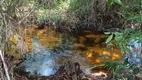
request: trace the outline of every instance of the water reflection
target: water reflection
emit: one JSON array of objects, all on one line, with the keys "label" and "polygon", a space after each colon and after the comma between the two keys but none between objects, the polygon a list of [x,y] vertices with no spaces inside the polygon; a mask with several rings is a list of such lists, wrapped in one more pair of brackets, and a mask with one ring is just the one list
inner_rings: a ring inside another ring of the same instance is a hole
[{"label": "water reflection", "polygon": [[[106,47],[105,40],[108,36],[103,34],[93,34],[93,33],[89,31],[84,31],[81,35],[75,36],[77,35],[72,35],[65,33],[56,32],[56,30],[52,28],[37,29],[37,27],[35,26],[33,27],[25,27],[25,29],[24,29],[26,34],[24,39],[27,43],[28,44],[28,48],[27,52],[29,52],[31,51],[33,47],[32,42],[33,37],[34,37],[38,38],[42,45],[46,46],[49,49],[58,51],[56,50],[59,49],[66,49],[70,50],[74,53],[76,53],[80,54],[84,56],[89,60],[90,64],[90,65],[97,64],[101,64],[110,61],[119,60],[123,59],[122,55],[120,54],[120,50],[116,48],[117,49],[111,49]],[[13,40],[14,42],[14,39]]]}]

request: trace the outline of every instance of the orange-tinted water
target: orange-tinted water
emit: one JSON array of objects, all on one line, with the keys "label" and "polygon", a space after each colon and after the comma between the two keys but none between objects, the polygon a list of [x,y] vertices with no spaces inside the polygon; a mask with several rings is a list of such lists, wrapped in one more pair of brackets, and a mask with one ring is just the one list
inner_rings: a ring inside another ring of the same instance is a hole
[{"label": "orange-tinted water", "polygon": [[[33,27],[26,27],[24,30],[26,35],[25,35],[23,39],[27,44],[27,52],[31,51],[32,49],[32,38],[34,37],[38,38],[42,45],[43,45],[50,49],[53,49],[59,46],[65,45],[67,46],[71,46],[73,47],[72,52],[81,54],[86,57],[89,61],[91,65],[94,64],[101,64],[109,61],[120,60],[123,58],[120,52],[120,49],[117,48],[113,49],[107,47],[105,41],[105,40],[108,36],[109,35],[99,34],[93,34],[93,33],[89,31],[85,31],[81,34],[83,35],[76,36],[70,35],[66,33],[62,33],[56,32],[56,30],[51,28],[37,29],[37,27],[35,26]],[[16,37],[11,37],[9,40],[13,43],[17,44],[15,43],[17,42]],[[14,45],[11,45],[11,47],[14,47]]]}]

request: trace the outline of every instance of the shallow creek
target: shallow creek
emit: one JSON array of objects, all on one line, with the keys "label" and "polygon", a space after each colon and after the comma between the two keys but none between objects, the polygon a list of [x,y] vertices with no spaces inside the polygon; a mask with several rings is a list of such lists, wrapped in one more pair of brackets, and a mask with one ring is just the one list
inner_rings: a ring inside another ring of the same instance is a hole
[{"label": "shallow creek", "polygon": [[[90,31],[84,31],[80,34],[65,33],[58,32],[54,29],[51,28],[37,29],[36,25],[32,27],[27,27],[24,29],[26,34],[24,38],[24,40],[27,44],[26,49],[25,49],[27,53],[35,53],[39,52],[43,54],[37,54],[31,58],[41,56],[42,58],[43,59],[39,59],[39,58],[35,60],[34,64],[37,64],[44,61],[47,61],[45,64],[43,62],[42,65],[44,66],[49,65],[49,63],[54,63],[52,60],[57,59],[62,62],[63,56],[63,55],[67,55],[64,53],[71,53],[80,55],[86,59],[88,61],[84,62],[84,60],[78,60],[80,64],[83,66],[89,65],[90,67],[94,65],[100,64],[104,64],[105,62],[118,60],[122,60],[123,58],[120,52],[120,49],[117,48],[113,49],[109,48],[106,44],[105,41],[108,36],[109,35],[99,34],[95,34]],[[49,66],[47,70],[45,70],[45,67],[37,67],[41,69],[41,71],[39,71],[39,73],[44,75],[45,77],[46,75],[48,76],[55,73],[56,71],[51,69]],[[9,40],[13,43],[16,43],[16,41],[14,37]],[[56,53],[60,53],[63,52],[62,57],[59,55],[53,54]],[[42,71],[49,72],[53,72],[48,74],[47,74],[40,72]],[[25,63],[30,64],[25,66],[31,66],[31,60],[30,62],[25,62]],[[18,57],[20,56],[16,53],[12,55]],[[44,53],[49,53],[52,55],[44,55]],[[39,42],[34,42],[35,40],[35,39]],[[14,45],[10,46],[14,48]],[[71,54],[68,54],[67,56],[68,57]],[[60,60],[58,56],[59,56],[61,57]],[[47,60],[49,58],[51,59],[48,61]],[[59,65],[61,64],[57,64],[54,66]],[[34,67],[30,67],[27,69],[32,68]],[[53,58],[50,56],[54,56],[54,58]],[[80,57],[78,58],[78,57],[76,58],[81,59]],[[31,72],[33,71],[29,70],[27,71],[31,71]],[[75,59],[73,60],[77,60],[78,59]],[[36,50],[35,48],[36,46]],[[33,52],[34,51],[36,52]],[[42,51],[44,52],[41,52]],[[72,57],[72,54],[71,55]],[[36,62],[37,61],[39,62]]]},{"label": "shallow creek", "polygon": [[[87,57],[91,65],[96,64],[101,64],[110,61],[118,60],[123,59],[122,55],[119,54],[121,54],[120,49],[116,48],[115,49],[111,49],[106,45],[105,41],[108,36],[109,35],[99,34],[95,34],[90,31],[85,31],[78,35],[71,34],[67,33],[56,32],[55,29],[47,28],[39,30],[35,30],[36,27],[33,27],[29,29],[25,29],[25,30],[27,34],[25,38],[25,41],[28,42],[28,49],[29,51],[32,50],[32,41],[33,37],[34,37],[38,38],[40,43],[44,46],[50,49],[55,50],[53,49],[58,49],[58,47],[63,47],[63,49],[71,50],[74,53],[78,53],[84,56],[85,57]],[[32,32],[31,34],[27,31],[31,31]]]}]

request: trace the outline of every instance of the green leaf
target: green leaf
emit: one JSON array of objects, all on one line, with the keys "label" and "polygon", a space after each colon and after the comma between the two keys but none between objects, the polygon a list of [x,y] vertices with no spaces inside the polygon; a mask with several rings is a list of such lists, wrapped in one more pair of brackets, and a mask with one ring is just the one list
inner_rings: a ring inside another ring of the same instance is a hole
[{"label": "green leaf", "polygon": [[133,75],[135,75],[140,72],[140,69],[138,68],[134,68],[133,71]]},{"label": "green leaf", "polygon": [[106,62],[105,67],[106,69],[107,67],[109,71],[115,71],[116,67],[119,66],[119,62]]},{"label": "green leaf", "polygon": [[107,38],[106,43],[108,43],[112,40],[113,36],[113,34],[112,34]]},{"label": "green leaf", "polygon": [[96,65],[94,65],[89,68],[90,70],[96,67]]},{"label": "green leaf", "polygon": [[134,64],[131,64],[128,69],[132,69],[134,66]]},{"label": "green leaf", "polygon": [[123,46],[124,52],[132,53],[131,52],[131,50],[127,47],[127,43],[126,42],[122,44]]},{"label": "green leaf", "polygon": [[118,32],[113,33],[116,35],[114,36],[120,35],[120,33]]},{"label": "green leaf", "polygon": [[123,42],[119,42],[118,44],[121,49],[121,53],[124,53],[124,49]]},{"label": "green leaf", "polygon": [[130,48],[126,47],[126,51],[131,54],[132,54],[132,50],[131,52]]},{"label": "green leaf", "polygon": [[121,36],[115,36],[115,40],[119,41],[124,37]]},{"label": "green leaf", "polygon": [[109,66],[110,64],[110,62],[106,62],[104,66],[105,68]]},{"label": "green leaf", "polygon": [[106,6],[110,7],[115,3],[112,1]]},{"label": "green leaf", "polygon": [[124,61],[124,65],[130,64],[129,63],[128,59],[127,57]]},{"label": "green leaf", "polygon": [[115,44],[114,44],[110,42],[108,45],[108,46],[113,47],[115,47]]},{"label": "green leaf", "polygon": [[123,67],[119,67],[116,71],[116,73],[120,73],[124,71],[126,69]]},{"label": "green leaf", "polygon": [[129,8],[129,6],[125,6],[123,9],[125,10]]},{"label": "green leaf", "polygon": [[104,34],[111,34],[111,32],[104,32]]},{"label": "green leaf", "polygon": [[140,18],[140,16],[132,16],[134,17],[130,17],[126,20],[135,20]]},{"label": "green leaf", "polygon": [[122,5],[122,1],[120,0],[115,0],[115,1],[117,4]]},{"label": "green leaf", "polygon": [[96,65],[97,64],[93,65],[88,69],[90,70],[96,67],[103,66],[104,66],[104,64],[100,64]]}]

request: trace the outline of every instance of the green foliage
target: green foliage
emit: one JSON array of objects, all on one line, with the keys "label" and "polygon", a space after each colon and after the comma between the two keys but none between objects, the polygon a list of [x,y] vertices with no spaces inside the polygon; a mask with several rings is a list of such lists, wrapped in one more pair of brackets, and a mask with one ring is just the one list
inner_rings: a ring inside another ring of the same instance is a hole
[{"label": "green foliage", "polygon": [[122,1],[120,0],[109,0],[109,3],[106,5],[109,7],[111,7],[116,4],[121,5],[122,5]]},{"label": "green foliage", "polygon": [[130,80],[132,79],[133,80],[137,73],[138,74],[140,72],[139,67],[138,68],[136,64],[133,64],[128,62],[128,58],[126,59],[125,59],[123,63],[119,62],[107,62],[105,65],[106,69],[107,67],[109,71],[110,70],[113,74],[113,79],[115,79],[115,80],[124,78]]},{"label": "green foliage", "polygon": [[38,24],[43,23],[47,21],[47,15],[45,14],[41,14],[40,16],[39,14],[37,20]]},{"label": "green foliage", "polygon": [[135,69],[134,67],[132,71],[133,75],[136,75],[139,71],[140,73],[140,70],[137,66]]},{"label": "green foliage", "polygon": [[[141,31],[137,31],[130,29],[126,29],[122,32],[108,32],[104,34],[109,34],[111,35],[107,38],[106,43],[108,43],[108,45],[112,45],[112,44],[116,46],[117,47],[121,48],[121,52],[124,53],[128,53],[126,52],[131,53],[132,53],[130,49],[129,50],[128,46],[132,46],[134,45],[129,45],[129,42],[133,39],[135,40],[133,41],[138,41],[139,43],[142,42],[142,34],[141,36],[142,32]],[[116,42],[113,42],[113,38],[115,41]]]},{"label": "green foliage", "polygon": [[[90,27],[90,25],[94,27],[99,25],[101,24],[102,26],[100,27],[104,28],[102,27],[109,24],[113,24],[114,23],[108,20],[111,20],[115,22],[114,24],[116,23],[118,24],[114,26],[116,26],[124,24],[122,28],[124,28],[129,21],[130,23],[130,20],[134,20],[134,18],[137,22],[139,20],[140,23],[140,16],[138,13],[139,9],[138,1],[118,0],[107,0],[109,1],[103,0],[102,1],[96,0],[97,1],[91,0],[45,0],[32,0],[39,4],[36,5],[44,4],[40,6],[41,7],[37,9],[40,11],[45,11],[45,13],[41,13],[42,15],[46,15],[46,17],[39,16],[37,17],[38,21],[36,22],[40,23],[41,22],[48,23],[48,20],[54,23],[59,26],[64,26],[69,29],[71,29],[67,27],[69,26],[73,29],[75,29],[75,28],[80,30],[88,26]],[[134,3],[137,7],[138,9],[135,9],[132,4]],[[107,15],[109,17],[104,17]],[[44,19],[46,18],[47,20]],[[113,12],[115,13],[112,13]],[[118,16],[115,16],[116,15]],[[108,18],[110,19],[107,19]],[[136,19],[137,17],[137,20]],[[62,25],[63,24],[65,25]]]},{"label": "green foliage", "polygon": [[134,0],[136,1],[132,0],[108,0],[107,4],[108,2],[107,7],[111,8],[117,6],[115,5],[119,5],[120,11],[120,12],[126,10],[124,11],[130,12],[134,12],[134,14],[136,10],[136,12],[141,10],[140,4],[141,6],[140,2],[141,4],[140,0]]},{"label": "green foliage", "polygon": [[140,24],[142,21],[141,14],[140,10],[141,12],[142,8],[139,6],[141,6],[140,2],[141,4],[140,0],[128,0],[130,1],[126,0],[109,0],[107,6],[107,10],[110,11],[116,11],[121,18],[121,21],[119,23],[123,24],[123,28],[122,26],[123,29],[127,27],[127,24],[131,22],[132,20],[133,22],[133,24],[135,24],[139,22]]},{"label": "green foliage", "polygon": [[[41,3],[43,2],[41,0],[40,4],[45,4],[41,6],[40,6],[37,11],[37,16],[36,14],[37,18],[36,23],[39,24],[39,25],[44,23],[45,24],[52,24],[59,25],[59,23],[64,22],[66,19],[66,14],[62,13],[68,8],[69,1],[67,0],[52,0],[54,1],[50,0],[46,2]],[[57,4],[55,5],[53,7],[53,4]]]},{"label": "green foliage", "polygon": [[71,12],[78,14],[76,15],[85,16],[89,16],[89,13],[90,15],[92,4],[91,6],[92,0],[70,0],[69,9],[70,12],[73,13]]},{"label": "green foliage", "polygon": [[[81,29],[91,25],[92,28],[92,24],[94,28],[96,25],[96,27],[101,24],[103,26],[101,26],[102,28],[106,26],[105,25],[115,24],[117,23],[118,24],[114,26],[116,26],[124,24],[122,28],[127,25],[127,23],[133,20],[134,20],[134,24],[136,20],[137,21],[141,22],[140,19],[141,18],[139,12],[138,12],[140,9],[138,3],[139,5],[139,1],[135,1],[129,0],[131,1],[125,0],[107,0],[109,1],[103,0],[102,1],[96,0],[97,1],[91,0],[33,0],[37,5],[44,4],[40,6],[41,7],[37,9],[40,11],[38,12],[43,11],[46,13],[42,13],[41,12],[42,16],[37,16],[37,22],[40,23],[45,22],[43,23],[48,23],[48,20],[54,23],[59,26],[65,26],[66,29],[66,26],[69,30],[68,26],[70,26],[73,30],[74,28],[79,29]],[[111,20],[115,22],[115,23],[114,23],[110,21],[108,20]],[[42,17],[44,15],[47,17]],[[134,4],[134,5],[131,4],[135,3]],[[104,17],[107,16],[109,17]],[[66,25],[61,25],[64,24]],[[136,8],[138,9],[135,9]],[[112,13],[113,12],[115,13]],[[110,19],[107,19],[108,18]]]},{"label": "green foliage", "polygon": [[[133,47],[135,45],[131,45],[129,44],[131,40],[136,41],[139,43],[142,43],[142,31],[140,29],[141,25],[137,25],[137,26],[134,24],[141,24],[142,20],[142,15],[140,13],[141,8],[138,6],[140,6],[139,4],[139,0],[133,1],[128,2],[127,0],[125,1],[121,1],[120,3],[120,0],[111,0],[108,5],[109,8],[115,7],[114,4],[116,4],[120,5],[119,8],[120,9],[119,13],[122,17],[121,22],[122,20],[123,26],[124,29],[125,27],[125,30],[123,30],[120,32],[105,32],[105,34],[110,35],[107,39],[106,42],[108,45],[109,46],[114,47],[118,47],[120,48],[122,53],[131,53],[133,54],[129,47]],[[125,59],[123,63],[119,62],[108,62],[104,65],[111,71],[112,71],[113,77],[114,80],[120,79],[124,80],[128,79],[126,80],[133,80],[137,73],[141,72],[140,71],[139,67],[135,64],[129,62],[127,57],[127,59]],[[131,22],[130,26],[129,27],[128,29],[128,23],[129,23]],[[114,2],[114,1],[118,1],[119,2]],[[134,5],[131,4],[133,3]]]},{"label": "green foliage", "polygon": [[109,68],[107,69],[114,72],[116,69],[118,65],[119,67],[120,63],[118,62],[106,62],[105,65],[106,68]]},{"label": "green foliage", "polygon": [[106,41],[106,43],[108,43],[112,40],[113,36],[113,34],[111,34]]}]

